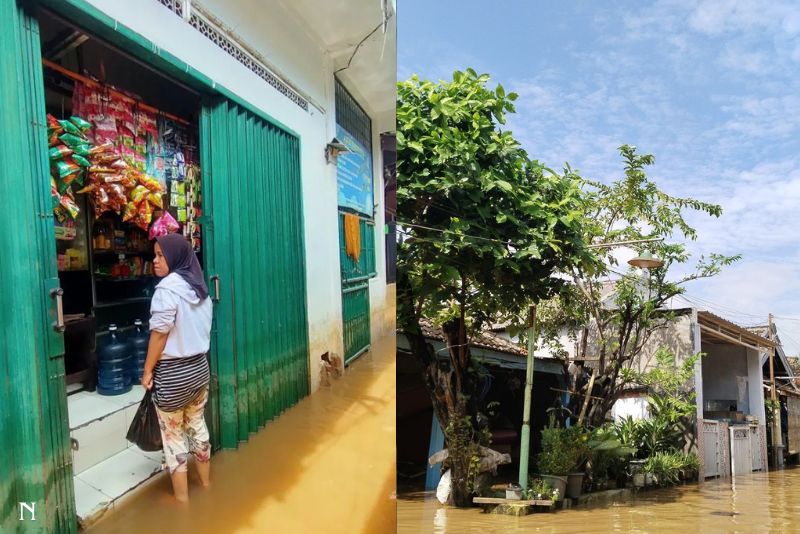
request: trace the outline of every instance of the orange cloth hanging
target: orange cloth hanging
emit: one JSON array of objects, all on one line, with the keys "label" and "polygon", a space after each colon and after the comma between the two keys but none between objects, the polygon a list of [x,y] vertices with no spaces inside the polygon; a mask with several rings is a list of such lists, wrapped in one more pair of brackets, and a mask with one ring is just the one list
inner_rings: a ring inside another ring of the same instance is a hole
[{"label": "orange cloth hanging", "polygon": [[351,214],[344,214],[344,222],[345,244],[346,254],[352,258],[356,263],[359,261],[361,245],[360,240],[360,220],[358,216]]}]

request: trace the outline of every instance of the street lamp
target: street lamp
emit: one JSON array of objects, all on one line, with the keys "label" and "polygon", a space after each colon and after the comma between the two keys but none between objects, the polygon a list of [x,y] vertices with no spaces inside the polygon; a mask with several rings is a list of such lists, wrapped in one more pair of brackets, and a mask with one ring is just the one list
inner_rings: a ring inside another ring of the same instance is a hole
[{"label": "street lamp", "polygon": [[651,269],[654,268],[659,268],[665,265],[663,261],[653,256],[649,251],[645,251],[637,257],[632,259],[628,261],[628,264],[634,267]]},{"label": "street lamp", "polygon": [[[530,311],[528,329],[526,373],[526,382],[524,396],[523,423],[521,431],[520,458],[519,484],[524,490],[528,489],[528,472],[530,437],[530,419],[534,361],[534,353],[536,336],[535,332],[536,324],[536,306],[532,305]],[[646,251],[639,256],[628,261],[631,266],[650,269],[662,267],[665,262],[653,256],[650,252]],[[602,248],[660,241],[664,238],[655,238],[620,242],[593,244],[587,248]],[[592,392],[587,391],[587,396]]]}]

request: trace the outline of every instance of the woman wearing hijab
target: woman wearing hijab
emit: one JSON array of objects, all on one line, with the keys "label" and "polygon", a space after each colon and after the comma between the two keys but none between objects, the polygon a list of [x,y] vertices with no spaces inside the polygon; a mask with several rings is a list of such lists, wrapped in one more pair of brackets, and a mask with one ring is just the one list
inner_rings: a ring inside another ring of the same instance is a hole
[{"label": "woman wearing hijab", "polygon": [[151,333],[142,381],[142,385],[149,390],[155,385],[153,396],[159,419],[166,465],[169,471],[176,500],[188,503],[187,461],[189,453],[194,454],[201,483],[207,487],[210,483],[210,449],[209,434],[203,415],[208,396],[208,387],[210,376],[207,354],[209,349],[212,318],[212,306],[199,262],[188,241],[176,233],[156,238],[154,268],[156,276],[162,278],[152,297],[150,327]]}]

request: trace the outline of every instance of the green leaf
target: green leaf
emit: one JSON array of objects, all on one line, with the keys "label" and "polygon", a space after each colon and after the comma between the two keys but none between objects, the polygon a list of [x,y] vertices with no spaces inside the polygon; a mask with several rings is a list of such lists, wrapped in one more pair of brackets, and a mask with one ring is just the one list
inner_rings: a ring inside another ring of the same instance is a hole
[{"label": "green leaf", "polygon": [[512,185],[508,182],[504,180],[496,180],[494,183],[501,189],[506,192],[510,192],[514,189]]}]

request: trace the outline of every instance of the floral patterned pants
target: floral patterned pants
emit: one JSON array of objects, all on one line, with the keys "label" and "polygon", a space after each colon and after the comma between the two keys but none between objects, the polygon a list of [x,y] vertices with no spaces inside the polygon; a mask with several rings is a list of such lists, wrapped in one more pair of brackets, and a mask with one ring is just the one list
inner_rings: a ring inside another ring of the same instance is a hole
[{"label": "floral patterned pants", "polygon": [[170,412],[163,411],[156,406],[161,432],[166,466],[171,474],[178,472],[186,472],[189,452],[195,455],[196,461],[205,463],[210,461],[210,449],[209,433],[204,418],[204,410],[208,397],[208,387],[206,387],[186,406],[178,411]]}]

